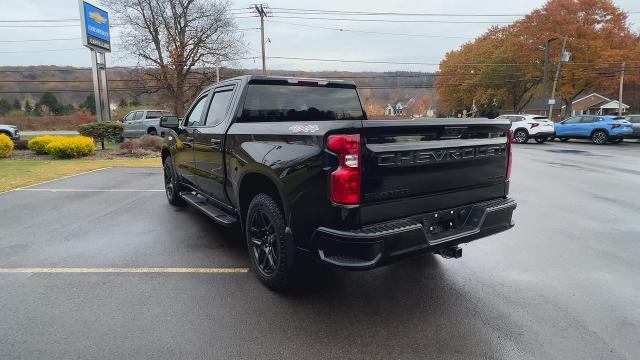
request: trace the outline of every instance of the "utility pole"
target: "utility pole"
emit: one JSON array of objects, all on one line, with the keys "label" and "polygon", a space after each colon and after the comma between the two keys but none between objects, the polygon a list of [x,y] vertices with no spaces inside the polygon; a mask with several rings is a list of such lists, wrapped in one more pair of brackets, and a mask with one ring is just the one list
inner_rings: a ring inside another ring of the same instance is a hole
[{"label": "utility pole", "polygon": [[554,37],[555,38],[549,38],[546,42],[546,44],[544,50],[544,60],[543,87],[542,96],[545,97],[547,96],[548,86],[548,63],[549,51],[550,43],[558,39]]},{"label": "utility pole", "polygon": [[264,18],[268,16],[266,11],[264,9],[269,7],[264,4],[254,4],[254,8],[260,17],[261,42],[262,58],[262,70],[264,75],[266,75],[266,64],[265,49],[264,26]]},{"label": "utility pole", "polygon": [[562,48],[558,62],[554,79],[551,96],[549,100],[549,117],[548,115],[549,120],[553,121],[552,114],[553,116],[553,108],[555,104],[555,96],[556,88],[560,71],[561,64],[565,55],[566,44],[568,37],[564,35]]},{"label": "utility pole", "polygon": [[216,60],[216,82],[220,82],[220,57],[217,57]]},{"label": "utility pole", "polygon": [[622,113],[623,109],[622,107],[623,89],[624,76],[625,66],[625,62],[622,62],[621,69],[620,77],[619,90],[619,104],[618,115],[622,117]]}]

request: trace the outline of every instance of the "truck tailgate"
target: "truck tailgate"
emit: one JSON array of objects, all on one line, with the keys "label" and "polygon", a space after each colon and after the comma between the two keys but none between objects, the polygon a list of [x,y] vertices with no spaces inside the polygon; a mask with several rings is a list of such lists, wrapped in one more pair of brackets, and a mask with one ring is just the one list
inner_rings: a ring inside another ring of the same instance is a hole
[{"label": "truck tailgate", "polygon": [[505,120],[467,119],[420,120],[364,121],[362,132],[363,143],[362,153],[363,159],[361,220],[362,224],[388,220],[387,214],[392,214],[396,217],[437,210],[505,196],[507,189],[506,177],[509,148],[508,140],[509,122]]}]

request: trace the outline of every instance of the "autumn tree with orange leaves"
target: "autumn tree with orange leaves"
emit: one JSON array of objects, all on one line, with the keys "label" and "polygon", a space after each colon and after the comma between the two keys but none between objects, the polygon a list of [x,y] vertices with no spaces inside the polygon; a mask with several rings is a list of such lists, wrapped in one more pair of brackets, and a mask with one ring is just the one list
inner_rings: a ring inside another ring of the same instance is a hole
[{"label": "autumn tree with orange leaves", "polygon": [[[474,100],[481,116],[489,108],[496,107],[519,113],[536,96],[541,95],[544,60],[544,45],[549,38],[568,37],[567,49],[571,54],[571,60],[562,67],[557,93],[566,106],[565,114],[571,114],[571,102],[579,97],[595,91],[609,92],[617,87],[619,70],[622,62],[627,61],[627,66],[635,60],[635,65],[630,67],[624,83],[637,82],[640,71],[640,36],[629,28],[627,14],[618,8],[609,0],[550,0],[541,8],[508,26],[492,28],[474,41],[463,44],[459,50],[449,52],[440,64],[440,72],[436,84],[441,106],[446,113],[459,112],[470,109]],[[555,41],[550,48],[549,79],[553,78],[555,66],[560,53],[561,41]]]}]

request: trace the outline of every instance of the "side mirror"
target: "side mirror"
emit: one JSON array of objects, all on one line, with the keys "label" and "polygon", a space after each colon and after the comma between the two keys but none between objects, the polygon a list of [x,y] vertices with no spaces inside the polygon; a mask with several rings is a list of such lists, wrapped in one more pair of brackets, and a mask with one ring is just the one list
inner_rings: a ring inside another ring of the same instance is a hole
[{"label": "side mirror", "polygon": [[168,128],[177,131],[179,127],[180,123],[180,119],[176,116],[162,116],[160,119],[160,124],[159,122],[160,127]]}]

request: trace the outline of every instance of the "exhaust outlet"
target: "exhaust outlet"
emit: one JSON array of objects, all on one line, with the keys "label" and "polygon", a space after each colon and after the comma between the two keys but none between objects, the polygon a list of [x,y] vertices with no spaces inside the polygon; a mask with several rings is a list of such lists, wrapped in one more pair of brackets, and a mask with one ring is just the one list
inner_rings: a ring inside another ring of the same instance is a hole
[{"label": "exhaust outlet", "polygon": [[454,247],[449,247],[439,250],[437,253],[444,258],[454,258],[456,259],[461,257],[462,255],[462,248],[461,248],[457,246],[452,246]]}]

